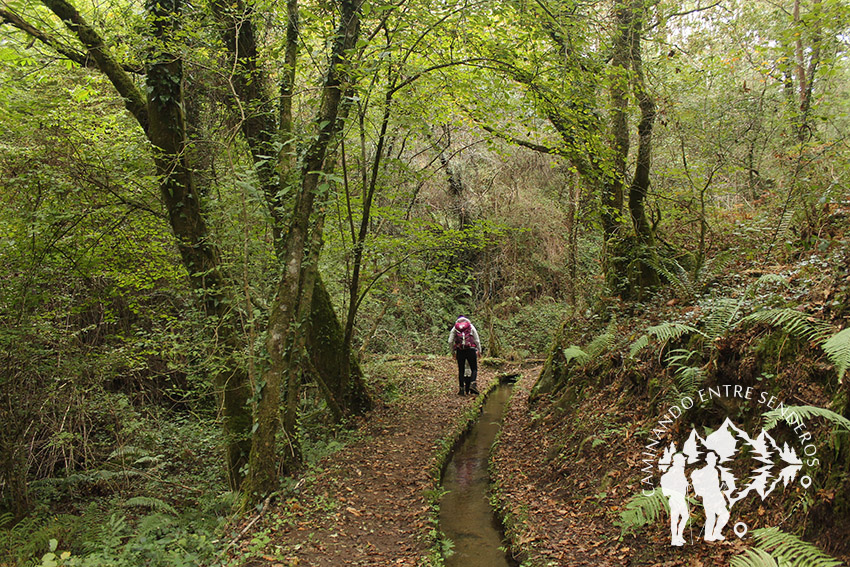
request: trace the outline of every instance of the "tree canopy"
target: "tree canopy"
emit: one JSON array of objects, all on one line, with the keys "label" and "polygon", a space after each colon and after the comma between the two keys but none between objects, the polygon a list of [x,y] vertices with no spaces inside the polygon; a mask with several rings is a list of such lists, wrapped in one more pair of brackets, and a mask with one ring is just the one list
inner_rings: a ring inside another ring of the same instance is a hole
[{"label": "tree canopy", "polygon": [[207,425],[225,483],[244,511],[263,503],[308,464],[316,437],[362,420],[384,393],[369,366],[381,356],[444,352],[448,327],[462,311],[479,312],[492,356],[517,360],[549,355],[542,390],[559,391],[559,374],[572,359],[561,322],[575,314],[599,312],[606,301],[638,305],[674,291],[693,302],[717,266],[733,256],[761,265],[781,264],[832,246],[834,214],[847,204],[848,3],[842,0],[731,0],[677,2],[666,0],[286,1],[1,0],[0,9],[0,339],[2,345],[0,507],[18,520],[52,507],[49,483],[98,470],[123,449],[155,445],[156,423],[195,416]]}]

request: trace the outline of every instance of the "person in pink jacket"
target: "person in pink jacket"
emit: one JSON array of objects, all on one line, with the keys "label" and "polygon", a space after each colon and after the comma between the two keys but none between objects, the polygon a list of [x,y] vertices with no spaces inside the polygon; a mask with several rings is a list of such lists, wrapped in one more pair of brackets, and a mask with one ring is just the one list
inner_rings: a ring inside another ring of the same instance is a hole
[{"label": "person in pink jacket", "polygon": [[[461,315],[452,327],[449,338],[449,343],[453,356],[457,362],[458,370],[459,395],[478,393],[473,386],[477,378],[477,362],[481,352],[480,338],[476,329],[469,319]],[[471,376],[465,376],[465,368],[467,361],[471,371]]]}]

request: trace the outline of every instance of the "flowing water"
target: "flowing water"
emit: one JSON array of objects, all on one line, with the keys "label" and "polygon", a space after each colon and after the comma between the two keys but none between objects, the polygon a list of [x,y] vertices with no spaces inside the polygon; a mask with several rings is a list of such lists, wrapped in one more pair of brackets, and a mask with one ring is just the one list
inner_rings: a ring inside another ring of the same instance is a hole
[{"label": "flowing water", "polygon": [[445,563],[447,567],[513,567],[517,566],[500,548],[503,544],[503,536],[488,498],[488,458],[491,447],[500,428],[505,404],[510,395],[510,386],[502,385],[488,395],[480,418],[455,451],[443,475],[443,488],[448,491],[442,499],[440,509],[440,526],[442,531],[454,544],[454,554],[447,558]]}]

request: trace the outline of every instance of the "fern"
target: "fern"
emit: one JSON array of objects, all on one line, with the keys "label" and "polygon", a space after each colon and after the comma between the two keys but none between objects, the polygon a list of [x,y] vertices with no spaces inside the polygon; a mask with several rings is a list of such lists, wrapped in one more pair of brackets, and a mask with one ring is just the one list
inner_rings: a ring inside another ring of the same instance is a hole
[{"label": "fern", "polygon": [[691,299],[696,296],[698,289],[696,278],[692,278],[686,269],[677,261],[672,259],[662,263],[651,263],[652,267],[662,275],[673,287],[676,291],[678,296],[683,299]]},{"label": "fern", "polygon": [[110,555],[120,549],[125,538],[128,534],[130,530],[123,515],[114,513],[100,525],[94,538],[83,542],[83,547],[87,554],[91,554],[99,552]]},{"label": "fern", "polygon": [[839,383],[843,382],[843,377],[850,365],[850,327],[831,335],[832,328],[827,322],[814,318],[807,314],[797,310],[788,308],[777,308],[758,311],[742,319],[741,323],[763,323],[782,328],[788,334],[818,343],[836,368]]},{"label": "fern", "polygon": [[676,372],[676,386],[680,394],[692,395],[698,391],[700,386],[704,383],[706,373],[704,369],[699,367],[688,367],[679,368]]},{"label": "fern", "polygon": [[674,349],[667,354],[666,361],[669,366],[675,369],[680,369],[688,366],[689,361],[696,356],[698,357],[700,354],[699,352],[686,349]]},{"label": "fern", "polygon": [[168,531],[174,532],[173,527],[175,520],[167,516],[158,513],[154,513],[141,518],[135,530],[139,535],[148,536],[167,529],[172,528]]},{"label": "fern", "polygon": [[129,498],[124,504],[125,507],[137,507],[148,508],[155,511],[163,512],[174,515],[177,515],[175,508],[163,501],[157,498],[138,496],[140,497]]},{"label": "fern", "polygon": [[750,294],[763,285],[783,285],[787,287],[788,283],[786,278],[778,274],[763,274],[752,284],[746,289]]},{"label": "fern", "polygon": [[620,513],[619,525],[621,530],[621,536],[634,531],[646,525],[656,522],[660,515],[664,512],[669,513],[669,503],[667,497],[664,496],[660,488],[656,488],[651,494],[640,494],[632,498],[625,504],[625,508]]},{"label": "fern", "polygon": [[639,351],[648,346],[650,337],[662,343],[666,343],[672,340],[675,340],[687,334],[694,333],[705,335],[696,328],[686,324],[680,323],[669,322],[647,328],[645,333],[631,345],[629,357],[634,357]]},{"label": "fern", "polygon": [[850,328],[846,328],[830,337],[821,345],[829,360],[835,365],[838,375],[839,383],[841,383],[846,372],[850,364]]},{"label": "fern", "polygon": [[[780,420],[787,419],[790,415],[795,414],[801,419],[822,418],[850,432],[850,420],[830,410],[814,406],[787,406],[783,409],[777,409],[769,411],[763,414],[765,421],[764,430],[768,431],[774,427]],[[783,417],[783,410],[786,415]]]},{"label": "fern", "polygon": [[[763,323],[782,328],[786,332],[791,335],[820,343],[825,341],[831,330],[831,326],[826,322],[813,318],[809,315],[798,310],[787,308],[776,308],[757,311],[742,319],[741,324],[754,323]],[[850,361],[850,344],[849,342],[847,356]]]},{"label": "fern", "polygon": [[561,352],[567,364],[574,360],[578,364],[582,365],[590,361],[592,357],[586,352],[580,348],[572,344],[571,346]]},{"label": "fern", "polygon": [[758,548],[747,549],[743,555],[737,556],[732,558],[730,563],[732,567],[780,567],[774,558],[770,554],[763,550]]},{"label": "fern", "polygon": [[731,260],[731,255],[722,254],[711,258],[707,259],[691,273],[687,270],[675,259],[667,259],[660,262],[650,262],[650,265],[668,281],[681,299],[692,300],[706,288],[712,275],[722,271]]},{"label": "fern", "polygon": [[733,327],[743,305],[743,301],[730,298],[720,298],[716,303],[706,320],[704,334],[712,342],[718,338],[723,336]]},{"label": "fern", "polygon": [[144,456],[137,459],[133,462],[133,466],[137,466],[150,465],[154,466],[159,464],[162,458],[162,455],[157,455],[155,456]]},{"label": "fern", "polygon": [[126,445],[113,450],[108,457],[109,460],[119,457],[123,459],[135,457],[145,457],[150,455],[150,452],[142,448],[130,445]]},{"label": "fern", "polygon": [[648,334],[643,334],[637,339],[633,342],[630,348],[629,357],[634,358],[634,356],[644,348],[648,346],[650,338]]},{"label": "fern", "polygon": [[699,387],[704,381],[706,373],[702,368],[688,365],[694,357],[700,358],[700,352],[686,349],[676,349],[669,352],[665,360],[670,368],[674,369],[675,385],[675,393],[680,399],[682,395],[691,395],[697,391]]},{"label": "fern", "polygon": [[614,342],[615,336],[610,330],[607,330],[591,341],[591,343],[587,345],[586,349],[587,353],[591,358],[595,358],[611,348]]},{"label": "fern", "polygon": [[753,530],[753,535],[757,543],[757,547],[764,551],[769,552],[781,564],[786,563],[795,567],[840,567],[842,562],[823,553],[814,545],[801,539],[794,535],[784,532],[776,527]]}]

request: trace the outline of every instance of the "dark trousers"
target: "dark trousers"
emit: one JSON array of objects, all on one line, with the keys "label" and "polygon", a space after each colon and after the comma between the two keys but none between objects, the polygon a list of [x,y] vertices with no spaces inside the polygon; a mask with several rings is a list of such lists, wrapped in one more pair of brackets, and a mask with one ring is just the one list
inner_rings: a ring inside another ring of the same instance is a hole
[{"label": "dark trousers", "polygon": [[[459,390],[465,393],[470,393],[470,384],[477,379],[477,351],[474,349],[462,349],[456,351],[458,368],[458,374]],[[464,376],[465,364],[468,361],[471,372],[471,376],[467,377]]]}]

